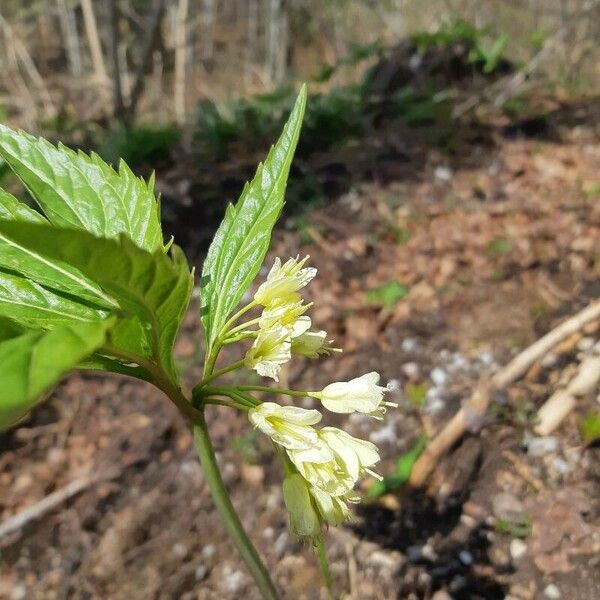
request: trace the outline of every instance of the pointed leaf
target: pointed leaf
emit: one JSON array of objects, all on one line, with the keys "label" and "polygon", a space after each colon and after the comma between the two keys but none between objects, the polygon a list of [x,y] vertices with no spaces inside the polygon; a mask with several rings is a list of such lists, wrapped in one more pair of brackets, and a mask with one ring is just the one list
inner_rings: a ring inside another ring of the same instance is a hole
[{"label": "pointed leaf", "polygon": [[173,260],[160,249],[153,253],[141,249],[125,236],[121,236],[118,240],[98,238],[85,231],[65,229],[44,225],[0,221],[0,237],[54,261],[61,261],[72,266],[99,285],[105,292],[118,301],[120,308],[134,318],[119,322],[111,333],[112,344],[120,341],[127,346],[127,350],[144,348],[174,377],[175,373],[171,358],[171,351],[175,336],[191,296],[192,276],[183,254],[176,246],[172,248]]},{"label": "pointed leaf", "polygon": [[42,223],[47,222],[44,216],[34,210],[4,190],[0,189],[0,219],[9,220],[25,221]]},{"label": "pointed leaf", "polygon": [[91,306],[65,294],[59,294],[21,276],[0,269],[0,316],[11,318],[30,328],[49,329],[57,325],[79,321],[97,321],[107,317],[108,312]]},{"label": "pointed leaf", "polygon": [[287,180],[292,159],[297,144],[306,102],[306,89],[303,87],[280,138],[270,151],[264,163],[259,166],[253,180],[245,187],[235,207],[230,205],[209,249],[202,271],[202,278],[206,283],[202,291],[202,321],[205,328],[209,349],[213,344],[228,316],[238,303],[259,270],[269,246],[272,230],[282,210]]},{"label": "pointed leaf", "polygon": [[15,424],[38,402],[41,395],[56,383],[65,374],[104,343],[110,321],[102,321],[64,325],[49,331],[35,331],[19,330],[12,324],[3,319],[0,322],[0,430]]},{"label": "pointed leaf", "polygon": [[0,125],[0,156],[6,161],[30,192],[51,223],[60,227],[70,227],[82,229],[103,237],[116,237],[122,233],[126,235],[142,248],[152,251],[162,247],[162,234],[160,225],[158,205],[151,185],[136,177],[125,164],[121,163],[117,172],[96,155],[89,156],[81,152],[76,152],[62,145],[56,147],[46,140]]}]

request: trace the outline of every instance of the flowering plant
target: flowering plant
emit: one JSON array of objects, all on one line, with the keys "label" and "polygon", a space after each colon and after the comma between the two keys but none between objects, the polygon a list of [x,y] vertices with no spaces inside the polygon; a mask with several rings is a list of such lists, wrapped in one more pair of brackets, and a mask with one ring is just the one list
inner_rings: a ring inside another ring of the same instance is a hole
[{"label": "flowering plant", "polygon": [[[303,87],[282,134],[235,205],[229,205],[205,259],[200,280],[201,318],[207,343],[202,380],[189,392],[183,388],[173,361],[173,345],[193,292],[194,274],[181,250],[171,241],[164,243],[153,182],[136,178],[123,161],[116,171],[94,154],[87,155],[0,125],[0,154],[28,190],[40,212],[0,189],[0,429],[16,426],[54,384],[72,369],[91,369],[132,376],[150,382],[165,393],[191,423],[198,453],[218,511],[265,598],[278,597],[267,571],[243,529],[222,480],[207,429],[205,411],[208,405],[221,405],[245,411],[251,424],[271,439],[284,471],[283,494],[293,532],[315,546],[324,573],[329,581],[323,534],[326,526],[339,524],[350,517],[348,503],[356,501],[355,482],[380,460],[376,446],[333,427],[317,427],[323,416],[318,410],[258,398],[268,393],[274,398],[315,397],[327,411],[346,414],[358,411],[381,419],[387,404],[376,372],[344,382],[331,383],[319,391],[281,389],[269,386],[220,384],[217,380],[227,373],[244,367],[278,383],[281,367],[294,356],[316,358],[336,352],[324,331],[314,330],[301,292],[317,274],[306,258],[277,259],[249,303],[237,308],[261,267],[270,242],[271,232],[283,207],[286,182],[300,130],[307,94]],[[217,369],[217,363],[223,347],[233,344],[246,344],[244,359]]]}]

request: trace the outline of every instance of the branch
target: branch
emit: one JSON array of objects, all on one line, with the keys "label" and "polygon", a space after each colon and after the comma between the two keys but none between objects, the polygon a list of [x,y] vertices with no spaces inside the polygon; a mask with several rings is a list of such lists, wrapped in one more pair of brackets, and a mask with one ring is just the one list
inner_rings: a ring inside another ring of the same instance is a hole
[{"label": "branch", "polygon": [[418,487],[422,486],[440,459],[462,436],[467,430],[474,415],[481,415],[487,410],[492,392],[506,387],[514,382],[524,374],[537,361],[558,344],[578,331],[588,323],[600,318],[600,300],[595,300],[583,310],[558,326],[518,355],[488,381],[484,380],[479,383],[474,393],[463,405],[460,409],[429,444],[414,466],[408,483],[413,487]]}]

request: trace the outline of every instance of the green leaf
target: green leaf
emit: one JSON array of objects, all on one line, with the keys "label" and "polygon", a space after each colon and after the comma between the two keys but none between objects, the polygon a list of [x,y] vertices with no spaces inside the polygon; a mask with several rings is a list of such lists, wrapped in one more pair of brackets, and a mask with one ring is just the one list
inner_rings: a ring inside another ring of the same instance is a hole
[{"label": "green leaf", "polygon": [[56,147],[42,138],[36,138],[22,131],[17,132],[0,124],[0,155],[24,184],[52,224],[57,226],[83,229],[102,237],[115,237],[124,233],[140,247],[153,252],[162,246],[162,234],[160,225],[158,204],[153,191],[153,182],[147,183],[133,174],[124,162],[120,163],[118,172],[96,155],[89,156],[82,152],[76,152],[60,144]]},{"label": "green leaf", "polygon": [[64,229],[46,225],[0,221],[0,236],[53,261],[60,261],[71,265],[100,286],[102,290],[118,301],[120,308],[130,316],[117,322],[111,333],[111,344],[129,352],[140,353],[147,358],[156,359],[174,379],[175,369],[172,360],[172,347],[191,294],[193,279],[183,253],[175,246],[171,249],[173,260],[161,250],[150,253],[140,248],[125,236],[121,236],[118,240],[99,238],[85,231]]},{"label": "green leaf", "polygon": [[398,458],[395,469],[392,473],[385,476],[383,480],[374,482],[368,489],[366,496],[368,499],[373,500],[381,496],[401,488],[409,480],[413,466],[426,447],[427,441],[425,436],[421,435],[410,449]]},{"label": "green leaf", "polygon": [[600,412],[596,411],[591,411],[579,420],[579,428],[581,436],[585,443],[590,444],[600,440]]},{"label": "green leaf", "polygon": [[396,303],[407,295],[409,291],[408,287],[394,280],[368,291],[366,295],[366,304],[383,306],[387,309],[393,308]]},{"label": "green leaf", "polygon": [[47,222],[43,215],[37,212],[4,190],[0,189],[0,219],[9,220],[24,221],[42,223]]},{"label": "green leaf", "polygon": [[236,205],[230,205],[209,249],[203,266],[202,279],[206,283],[202,291],[202,321],[205,328],[209,350],[213,344],[228,316],[238,303],[259,270],[269,246],[272,230],[282,210],[287,180],[293,156],[298,140],[306,102],[306,89],[303,85],[290,116],[277,143],[272,147],[264,163],[259,165],[252,181],[246,185]]},{"label": "green leaf", "polygon": [[79,301],[65,294],[60,294],[46,288],[17,274],[8,272],[0,268],[0,316],[11,318],[30,328],[48,329],[60,324],[70,323],[78,321],[96,321],[108,317],[108,312]]},{"label": "green leaf", "polygon": [[40,396],[52,386],[65,374],[104,343],[107,330],[110,326],[110,321],[102,321],[64,325],[49,331],[34,331],[20,330],[13,324],[1,318],[0,323],[0,385],[2,392],[0,399],[0,430],[13,425],[26,415],[38,401]]}]

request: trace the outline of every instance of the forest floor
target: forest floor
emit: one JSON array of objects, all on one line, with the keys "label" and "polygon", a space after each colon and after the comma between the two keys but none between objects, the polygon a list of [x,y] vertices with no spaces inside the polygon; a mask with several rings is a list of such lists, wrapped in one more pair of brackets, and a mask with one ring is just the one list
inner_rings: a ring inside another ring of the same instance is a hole
[{"label": "forest floor", "polygon": [[[453,159],[433,150],[427,153],[417,177],[358,185],[326,206],[280,224],[269,259],[308,254],[320,273],[309,289],[314,323],[329,332],[345,353],[319,362],[294,362],[284,374],[287,384],[310,389],[377,369],[392,386],[389,399],[400,403],[382,422],[354,416],[343,421],[348,432],[377,442],[384,458],[379,470],[386,474],[422,433],[432,436],[451,417],[479,381],[560,322],[600,295],[600,137],[594,126],[600,119],[581,108],[578,123],[556,127],[556,135],[532,139],[493,134],[487,143],[470,142]],[[13,600],[114,599],[253,599],[259,597],[213,508],[186,423],[152,387],[122,378],[82,374],[70,376],[28,422],[0,439],[0,523],[81,477],[92,474],[95,479],[49,514],[0,539],[0,597]],[[356,522],[329,532],[328,544],[337,591],[351,599],[600,599],[600,447],[584,444],[578,426],[581,417],[598,406],[598,389],[581,399],[575,410],[554,434],[541,438],[532,433],[537,408],[575,371],[579,356],[598,342],[598,327],[591,326],[548,355],[497,399],[486,417],[473,419],[472,431],[443,458],[423,491],[406,490],[357,509]],[[325,599],[312,551],[289,536],[281,491],[281,474],[265,440],[254,434],[243,416],[217,408],[209,414],[210,429],[233,501],[285,599]],[[199,373],[202,349],[198,342],[198,310],[194,302],[176,347],[179,363],[191,383]]]}]

